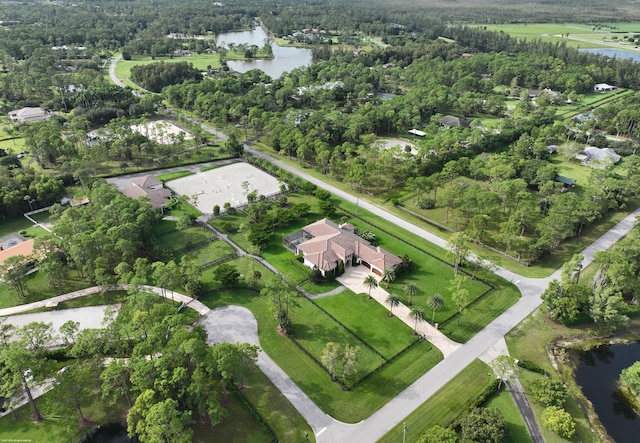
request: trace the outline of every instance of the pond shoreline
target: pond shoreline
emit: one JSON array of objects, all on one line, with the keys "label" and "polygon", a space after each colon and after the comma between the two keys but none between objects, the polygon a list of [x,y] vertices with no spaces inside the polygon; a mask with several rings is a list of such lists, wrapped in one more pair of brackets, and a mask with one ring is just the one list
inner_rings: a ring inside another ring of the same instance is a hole
[{"label": "pond shoreline", "polygon": [[585,395],[582,388],[577,382],[576,373],[579,363],[579,353],[588,351],[600,346],[608,345],[640,343],[640,327],[637,321],[624,330],[606,334],[586,335],[570,339],[559,338],[547,347],[547,353],[551,363],[560,376],[567,389],[587,418],[594,434],[603,442],[616,443],[610,435],[598,415],[592,402]]}]

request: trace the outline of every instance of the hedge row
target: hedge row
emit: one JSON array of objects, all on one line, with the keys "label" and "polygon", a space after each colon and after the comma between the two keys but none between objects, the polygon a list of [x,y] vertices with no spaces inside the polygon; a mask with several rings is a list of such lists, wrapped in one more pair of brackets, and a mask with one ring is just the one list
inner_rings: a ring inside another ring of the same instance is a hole
[{"label": "hedge row", "polygon": [[268,425],[266,421],[255,408],[253,405],[239,389],[232,383],[229,384],[229,389],[238,400],[251,417],[260,428],[264,435],[272,442],[278,442],[276,435],[272,428]]}]

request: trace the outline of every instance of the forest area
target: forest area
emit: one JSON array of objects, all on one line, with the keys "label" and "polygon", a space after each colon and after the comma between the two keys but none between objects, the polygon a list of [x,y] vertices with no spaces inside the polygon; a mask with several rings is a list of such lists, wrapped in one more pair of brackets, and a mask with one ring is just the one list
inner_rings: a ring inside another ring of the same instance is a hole
[{"label": "forest area", "polygon": [[[320,0],[142,1],[91,0],[80,1],[1,3],[0,13],[0,223],[14,223],[26,212],[50,206],[51,234],[36,234],[37,260],[9,259],[0,269],[3,287],[20,303],[41,292],[48,295],[93,284],[102,288],[94,302],[124,301],[122,312],[103,328],[80,333],[69,323],[62,350],[49,351],[41,344],[54,334],[43,326],[36,331],[0,325],[0,396],[7,397],[29,387],[24,367],[27,361],[41,382],[44,374],[62,370],[70,360],[75,369],[60,374],[57,384],[68,404],[45,404],[46,415],[86,416],[81,406],[97,395],[107,406],[129,411],[128,431],[144,441],[201,441],[229,415],[230,393],[241,399],[245,376],[255,377],[258,348],[249,345],[207,346],[206,330],[195,324],[197,313],[178,314],[167,292],[199,296],[214,309],[237,299],[288,333],[289,294],[298,296],[297,288],[267,278],[270,271],[260,263],[237,257],[208,231],[195,228],[197,194],[174,199],[162,214],[143,200],[129,199],[102,180],[107,177],[219,160],[252,162],[276,175],[287,195],[263,202],[255,189],[242,211],[216,204],[212,210],[221,231],[274,258],[274,234],[306,217],[351,215],[333,196],[250,156],[244,143],[363,199],[370,199],[410,220],[424,222],[447,237],[450,250],[432,259],[466,268],[474,285],[478,262],[466,261],[472,251],[488,252],[537,277],[564,264],[561,275],[542,295],[550,319],[564,325],[591,324],[609,331],[621,327],[637,314],[640,230],[636,228],[613,248],[597,254],[595,269],[584,270],[578,251],[640,204],[640,63],[583,52],[562,42],[517,39],[481,26],[499,23],[574,23],[596,27],[640,19],[640,12],[633,1],[506,1],[474,0],[462,3],[439,0],[381,2]],[[271,59],[273,42],[310,50],[313,62],[274,79],[261,70],[233,71],[225,60]],[[476,420],[487,420],[502,430],[497,440],[506,441],[505,421],[489,412],[466,410],[456,421],[456,430],[434,427],[418,441],[458,441],[458,433],[471,440]],[[261,25],[270,38],[261,45],[216,46],[218,33],[250,30]],[[109,63],[120,58],[134,63],[122,88],[109,80]],[[276,434],[256,410],[247,413],[257,442]],[[42,121],[18,121],[8,113],[35,106],[47,112]],[[182,130],[163,141],[148,136],[167,119]],[[62,210],[61,198],[88,199],[92,204]],[[137,286],[155,285],[167,300],[158,301]],[[296,412],[293,430],[308,433],[309,428]],[[188,59],[203,56],[219,62],[197,66]],[[116,284],[132,285],[128,293],[107,291]],[[270,329],[267,348],[283,337]],[[290,416],[275,419],[280,433]],[[40,269],[34,278],[28,275],[36,260]],[[277,305],[275,314],[263,303],[264,298]],[[605,153],[605,159],[590,158],[588,152]],[[306,192],[314,204],[298,203]],[[36,421],[42,413],[30,402]],[[457,304],[459,321],[466,303]],[[299,352],[283,346],[277,353]],[[229,138],[215,138],[218,129]]]}]

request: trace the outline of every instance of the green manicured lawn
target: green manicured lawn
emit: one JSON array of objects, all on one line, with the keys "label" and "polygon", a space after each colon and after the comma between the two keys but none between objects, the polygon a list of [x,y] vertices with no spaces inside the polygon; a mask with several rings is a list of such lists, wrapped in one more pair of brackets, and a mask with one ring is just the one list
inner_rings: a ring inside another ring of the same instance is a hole
[{"label": "green manicured lawn", "polygon": [[193,175],[193,172],[185,170],[183,171],[177,171],[156,175],[156,178],[161,181],[164,182],[188,176]]},{"label": "green manicured lawn", "polygon": [[196,249],[176,255],[176,260],[179,260],[183,256],[190,256],[195,263],[200,266],[214,261],[234,252],[233,248],[225,242],[216,240],[212,242],[207,243]]},{"label": "green manicured lawn", "polygon": [[28,293],[25,299],[19,299],[17,294],[10,285],[0,282],[0,309],[15,306],[27,304],[38,301],[47,299],[64,293],[71,292],[91,286],[85,279],[79,277],[75,271],[70,271],[65,282],[65,286],[60,289],[52,289],[44,272],[39,271],[26,277],[26,282],[28,289]]},{"label": "green manicured lawn", "polygon": [[[244,394],[273,430],[280,442],[298,443],[303,441],[305,431],[309,437],[309,442],[315,442],[314,432],[304,419],[288,400],[256,366],[246,373]],[[245,433],[241,432],[237,435],[238,441],[246,441],[238,438]],[[218,441],[227,441],[225,438]]]},{"label": "green manicured lawn", "polygon": [[0,140],[0,149],[4,149],[7,152],[13,154],[17,154],[26,150],[25,138],[15,138],[11,139]]},{"label": "green manicured lawn", "polygon": [[180,217],[186,213],[196,218],[202,214],[198,210],[189,204],[182,201],[178,201],[170,205],[169,209],[165,209],[165,215],[175,216],[176,217]]},{"label": "green manicured lawn", "polygon": [[360,337],[386,358],[389,359],[416,341],[416,337],[411,335],[411,329],[396,317],[389,318],[387,309],[374,300],[367,300],[367,296],[357,295],[351,291],[347,290],[339,294],[314,300],[316,304],[326,311]]},{"label": "green manicured lawn", "polygon": [[[295,308],[296,314],[292,319],[292,332],[289,336],[297,342],[317,360],[320,361],[326,343],[333,342],[340,344],[341,346],[348,345],[359,348],[358,355],[358,364],[357,373],[351,378],[357,380],[383,364],[384,360],[365,345],[361,340],[316,307],[307,299],[303,297],[298,300],[299,305]],[[407,327],[405,333],[410,336],[410,331]]]},{"label": "green manicured lawn", "polygon": [[452,317],[441,326],[441,331],[451,339],[460,343],[464,343],[470,339],[512,305],[518,301],[520,297],[520,292],[514,285],[499,278],[495,278],[493,291],[465,309],[460,319],[460,325],[457,324],[457,314]]},{"label": "green manicured lawn", "polygon": [[[275,329],[276,324],[266,300],[253,292],[241,289],[213,291],[199,298],[208,306],[212,308],[231,304],[245,306],[253,312],[257,319],[261,346],[276,362],[326,413],[339,420],[351,423],[357,422],[369,416],[441,360],[443,356],[426,341],[421,341],[391,363],[375,373],[351,391],[343,391],[339,385],[332,382],[326,372],[298,348],[291,340],[278,334]],[[302,314],[308,311],[295,308],[291,312],[292,322],[304,325],[307,320]]]},{"label": "green manicured lawn", "polygon": [[210,231],[201,227],[189,227],[181,231],[169,232],[159,237],[159,242],[172,251],[178,251],[187,248],[195,247],[204,244],[214,238],[214,234]]},{"label": "green manicured lawn", "polygon": [[326,279],[319,283],[315,283],[308,281],[302,284],[303,289],[311,294],[321,294],[334,290],[342,285],[337,281],[332,279]]},{"label": "green manicured lawn", "polygon": [[233,395],[229,395],[228,400],[224,405],[226,411],[226,415],[222,422],[212,429],[207,425],[196,424],[191,428],[194,430],[193,443],[210,443],[214,437],[216,441],[235,443],[269,443],[269,440],[239,402]]},{"label": "green manicured lawn", "polygon": [[30,238],[46,236],[50,235],[47,231],[39,227],[35,227],[29,220],[22,216],[16,218],[7,220],[0,222],[0,237],[14,232],[18,233],[23,230],[27,232],[24,237]]},{"label": "green manicured lawn", "polygon": [[[269,279],[273,275],[271,271],[255,260],[249,257],[239,257],[225,263],[236,266],[241,275],[247,275],[250,270],[257,270],[261,275],[258,285],[261,288]],[[211,291],[218,290],[221,285],[219,282],[214,280],[214,275],[215,267],[206,269],[202,272],[201,277],[204,284],[204,291]]]},{"label": "green manicured lawn", "polygon": [[524,420],[517,407],[509,391],[503,388],[500,392],[495,395],[487,402],[482,406],[489,408],[496,408],[501,412],[505,419],[507,428],[506,437],[503,443],[528,443],[532,441],[525,424]]},{"label": "green manicured lawn", "polygon": [[[406,424],[406,441],[414,442],[430,427],[436,425],[448,427],[494,380],[487,375],[490,370],[488,366],[479,360],[475,360],[428,400],[402,421]],[[381,439],[378,443],[396,443],[403,440],[403,424],[399,423]]]}]

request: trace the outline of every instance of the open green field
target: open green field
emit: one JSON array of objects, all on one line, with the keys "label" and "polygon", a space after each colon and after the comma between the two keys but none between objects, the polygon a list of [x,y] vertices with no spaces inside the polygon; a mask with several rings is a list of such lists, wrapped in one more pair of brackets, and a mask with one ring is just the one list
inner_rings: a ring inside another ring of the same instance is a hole
[{"label": "open green field", "polygon": [[[244,306],[250,309],[257,318],[261,346],[316,404],[332,417],[345,422],[355,423],[369,416],[441,360],[443,356],[426,341],[420,341],[392,362],[373,374],[352,390],[346,392],[336,383],[331,382],[329,375],[315,362],[300,350],[291,340],[278,334],[275,329],[276,324],[266,300],[255,292],[242,289],[212,291],[201,297],[201,301],[211,308],[232,304]],[[306,324],[309,319],[304,316],[311,312],[306,309],[292,308],[291,318],[294,323],[294,330]],[[320,312],[316,307],[314,312]],[[316,330],[314,336],[318,336]]]},{"label": "open green field", "polygon": [[4,149],[7,152],[13,154],[17,154],[26,150],[25,138],[16,138],[10,139],[0,140],[0,149]]},{"label": "open green field", "polygon": [[198,70],[205,71],[209,65],[210,66],[215,69],[221,67],[220,60],[220,56],[217,54],[194,54],[190,56],[180,57],[157,57],[153,59],[149,56],[145,57],[141,56],[133,56],[131,60],[120,60],[117,65],[115,71],[118,78],[122,80],[129,79],[131,74],[132,67],[139,65],[146,65],[162,61],[166,63],[189,62]]},{"label": "open green field", "polygon": [[214,261],[230,254],[234,253],[233,248],[223,241],[216,240],[215,241],[204,244],[196,249],[184,252],[176,255],[176,260],[180,260],[184,256],[189,256],[195,264],[200,266]]},{"label": "open green field", "polygon": [[[170,231],[162,234],[158,240],[164,246],[174,252],[195,247],[202,244],[205,244],[215,238],[214,234],[209,230],[199,227],[189,227],[181,231]],[[165,221],[162,223],[166,225]]]},{"label": "open green field", "polygon": [[490,368],[479,360],[475,360],[429,399],[385,435],[382,439],[378,440],[379,443],[396,443],[403,440],[403,423],[406,423],[406,441],[415,442],[426,430],[435,425],[447,427],[477,399],[484,390],[493,383],[493,377],[489,377]]},{"label": "open green field", "polygon": [[[532,40],[537,39],[544,41],[563,41],[569,46],[585,48],[610,47],[617,47],[621,49],[632,49],[634,45],[623,42],[622,34],[613,34],[611,28],[604,28],[596,29],[592,26],[581,24],[559,24],[548,23],[544,24],[511,24],[489,25],[477,25],[491,31],[500,32],[504,32],[515,38]],[[631,23],[610,24],[617,27],[616,32],[640,33],[640,25]],[[619,43],[611,39],[617,35]]]},{"label": "open green field", "polygon": [[416,337],[411,335],[411,329],[396,317],[388,318],[388,310],[373,300],[367,300],[367,296],[357,295],[347,290],[339,294],[314,300],[315,304],[322,308],[343,324],[349,325],[349,329],[359,337],[363,338],[371,346],[379,352],[388,360],[416,341]]}]

